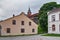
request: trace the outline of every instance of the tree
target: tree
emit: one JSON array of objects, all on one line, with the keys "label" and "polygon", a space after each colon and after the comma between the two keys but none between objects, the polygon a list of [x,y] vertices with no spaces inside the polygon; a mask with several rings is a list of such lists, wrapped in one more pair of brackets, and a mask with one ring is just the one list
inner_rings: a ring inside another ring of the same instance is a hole
[{"label": "tree", "polygon": [[47,12],[53,9],[54,8],[59,8],[60,6],[60,4],[58,4],[55,2],[50,2],[45,4],[40,8],[38,17],[39,21],[40,28],[42,28],[42,32],[45,33],[48,31],[48,25],[47,27],[48,23],[48,19]]}]

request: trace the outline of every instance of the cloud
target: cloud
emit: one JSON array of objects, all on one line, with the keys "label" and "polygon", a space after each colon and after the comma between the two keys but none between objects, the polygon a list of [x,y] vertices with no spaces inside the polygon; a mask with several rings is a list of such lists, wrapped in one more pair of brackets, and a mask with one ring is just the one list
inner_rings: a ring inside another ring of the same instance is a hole
[{"label": "cloud", "polygon": [[45,1],[41,0],[0,0],[0,20],[10,17],[14,14],[17,15],[21,13],[19,12],[23,12],[22,11],[26,13],[27,13],[29,6],[30,6],[32,12],[34,13],[38,12],[38,11],[43,4],[49,2],[54,1],[60,3],[60,0],[43,0]]}]

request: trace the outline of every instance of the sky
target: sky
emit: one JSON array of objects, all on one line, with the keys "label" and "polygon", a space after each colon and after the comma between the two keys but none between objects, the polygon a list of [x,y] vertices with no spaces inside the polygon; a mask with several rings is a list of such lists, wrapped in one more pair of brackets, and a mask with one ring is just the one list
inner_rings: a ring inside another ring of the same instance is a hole
[{"label": "sky", "polygon": [[60,0],[0,0],[0,20],[2,20],[6,19],[10,17],[12,17],[13,14],[18,15],[22,12],[25,12],[27,15],[28,8],[30,7],[32,13],[35,14],[33,13],[38,13],[39,10],[42,5],[43,7],[43,4],[50,2],[58,2],[56,3],[60,4]]}]

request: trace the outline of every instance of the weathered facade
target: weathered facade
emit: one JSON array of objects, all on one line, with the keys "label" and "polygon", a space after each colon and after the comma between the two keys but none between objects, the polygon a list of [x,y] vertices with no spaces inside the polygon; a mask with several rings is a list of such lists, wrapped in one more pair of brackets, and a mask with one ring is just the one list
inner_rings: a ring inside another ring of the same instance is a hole
[{"label": "weathered facade", "polygon": [[29,18],[23,11],[20,15],[14,16],[13,14],[13,17],[7,19],[0,22],[0,35],[17,35],[30,34],[37,34],[38,27],[36,23]]}]

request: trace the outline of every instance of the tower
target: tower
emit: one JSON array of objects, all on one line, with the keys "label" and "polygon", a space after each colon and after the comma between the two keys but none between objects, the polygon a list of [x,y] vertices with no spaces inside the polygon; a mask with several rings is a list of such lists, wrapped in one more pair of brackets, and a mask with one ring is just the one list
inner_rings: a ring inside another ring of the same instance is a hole
[{"label": "tower", "polygon": [[28,17],[32,16],[31,15],[31,11],[29,7],[27,14]]}]

